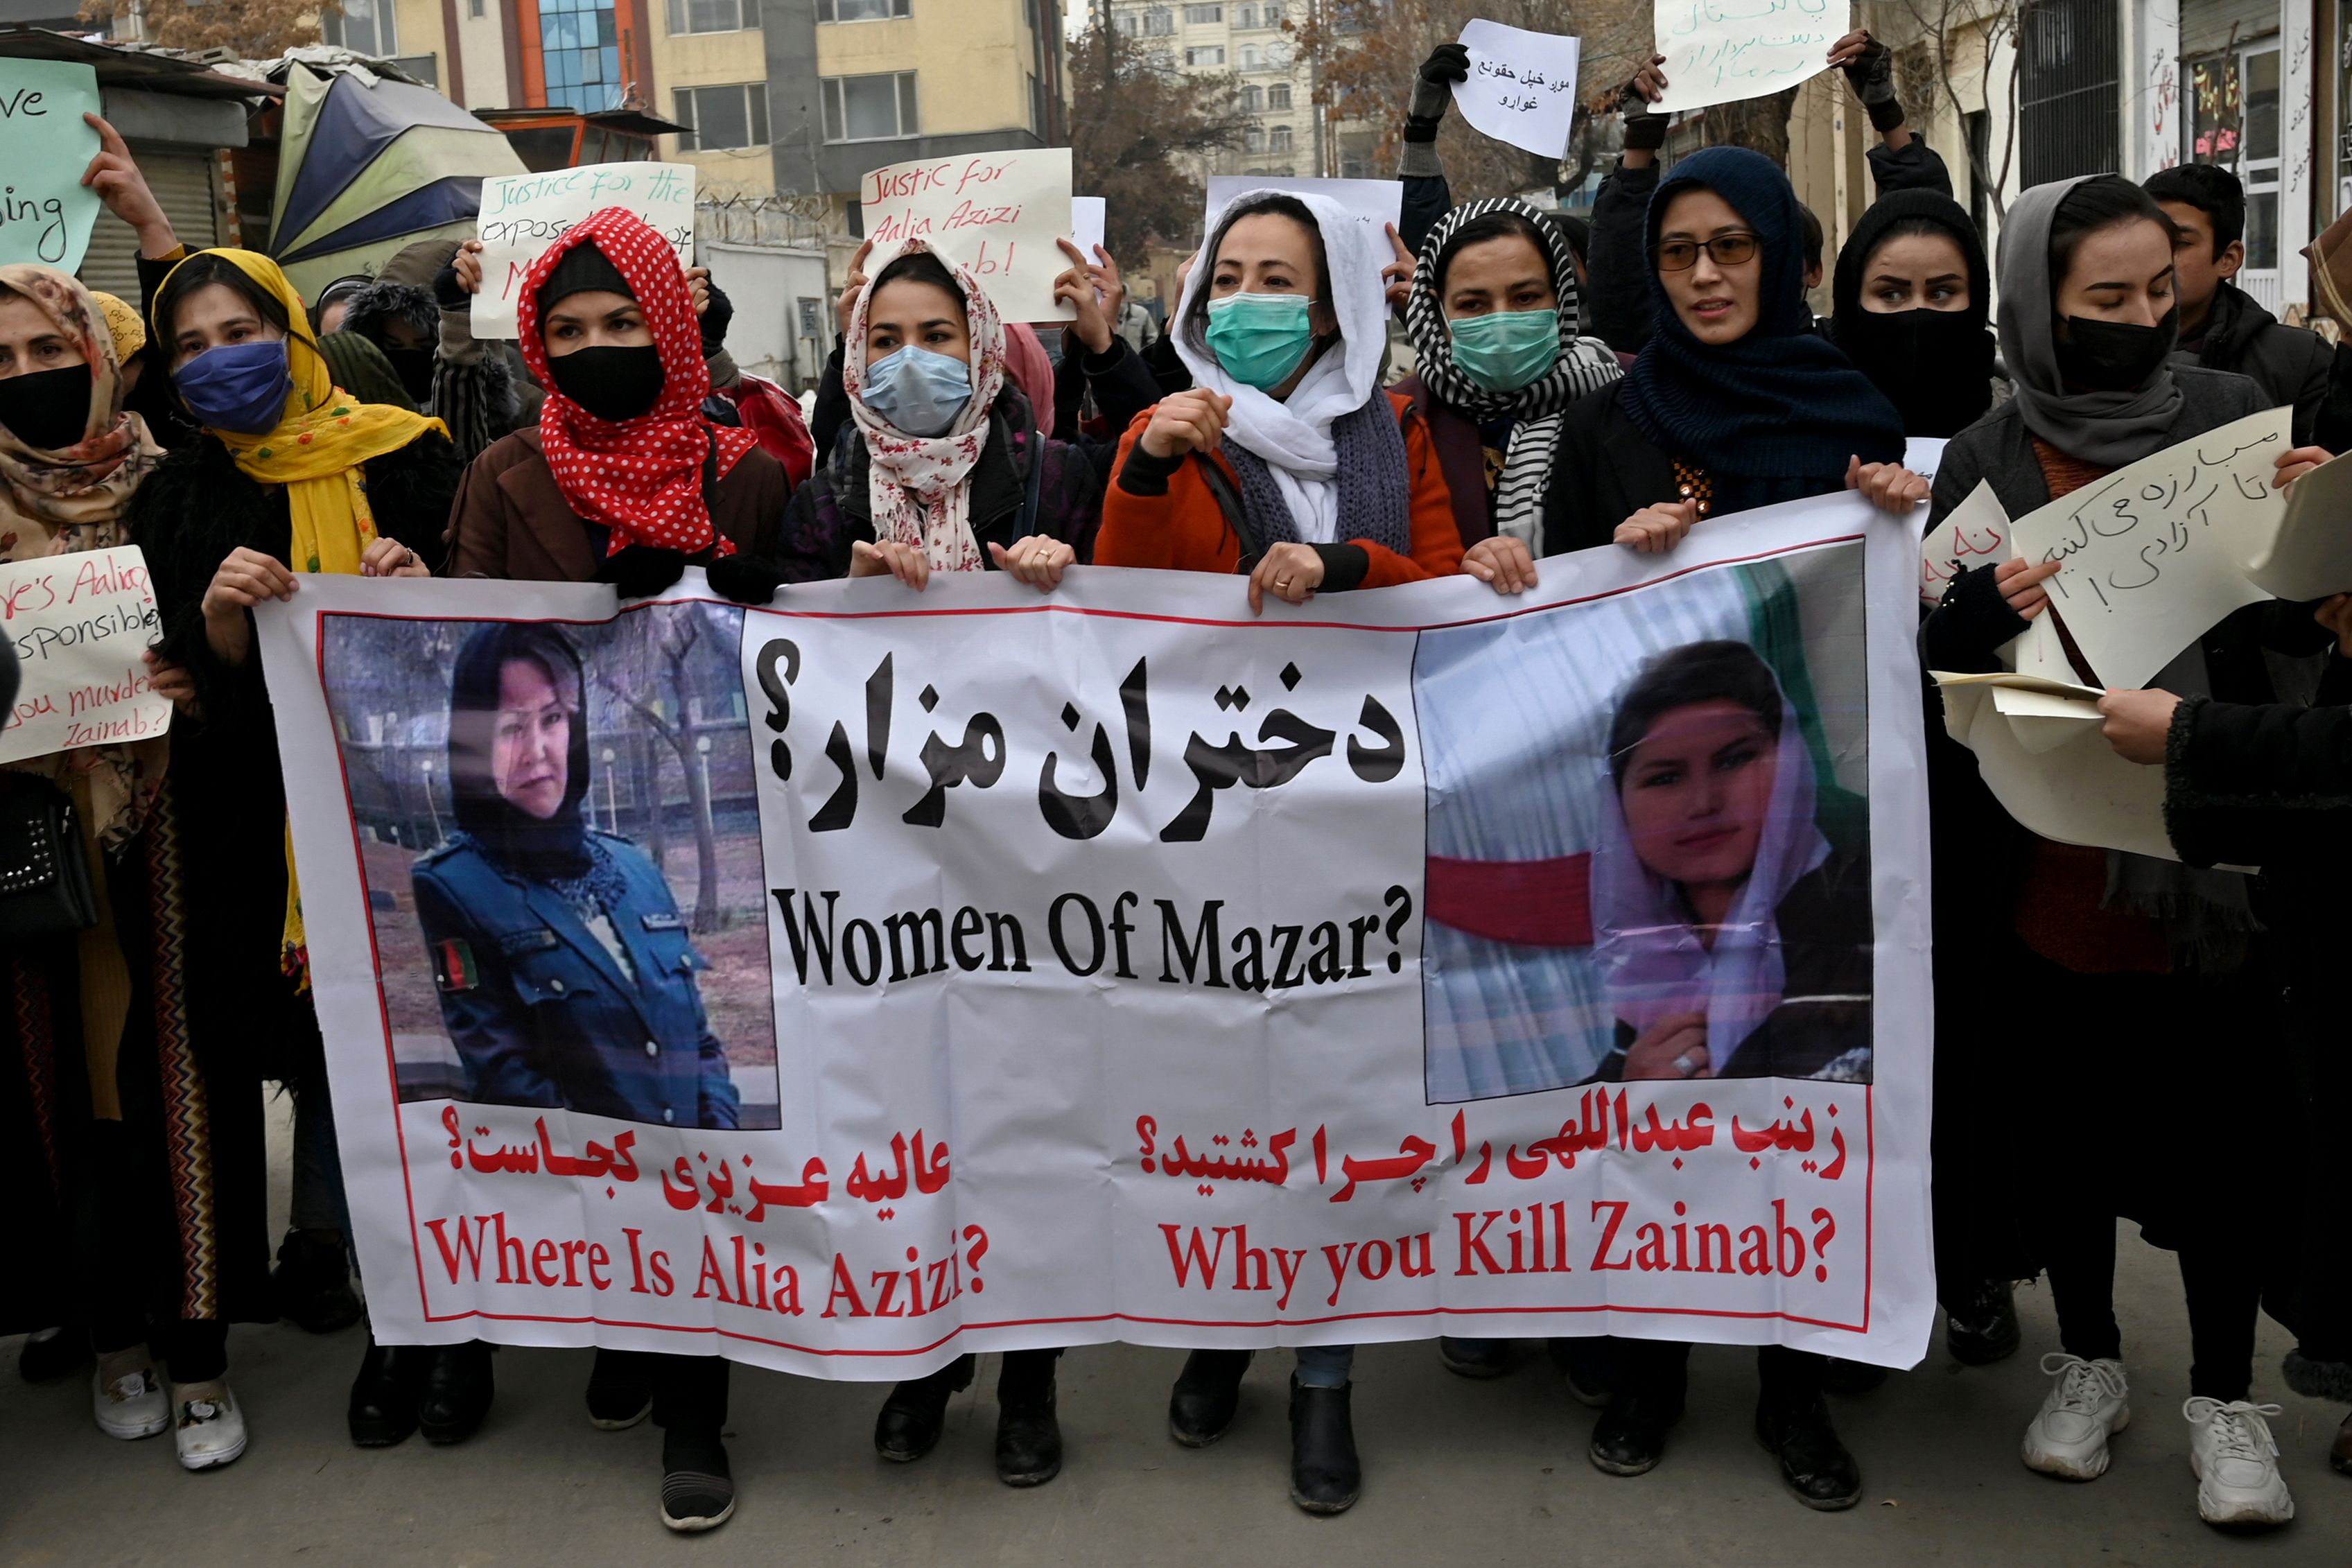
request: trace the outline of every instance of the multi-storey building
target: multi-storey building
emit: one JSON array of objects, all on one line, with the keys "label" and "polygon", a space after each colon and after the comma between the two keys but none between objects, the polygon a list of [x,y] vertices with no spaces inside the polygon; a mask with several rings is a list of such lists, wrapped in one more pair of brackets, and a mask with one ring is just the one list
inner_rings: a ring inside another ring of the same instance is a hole
[{"label": "multi-storey building", "polygon": [[1167,67],[1189,74],[1230,74],[1235,80],[1241,106],[1251,117],[1243,144],[1202,158],[1196,174],[1263,174],[1279,176],[1372,174],[1369,168],[1343,167],[1339,149],[1330,145],[1313,100],[1314,78],[1309,63],[1297,56],[1283,26],[1303,20],[1305,0],[1095,0],[1098,16],[1107,10],[1111,24],[1124,37],[1159,56]]}]

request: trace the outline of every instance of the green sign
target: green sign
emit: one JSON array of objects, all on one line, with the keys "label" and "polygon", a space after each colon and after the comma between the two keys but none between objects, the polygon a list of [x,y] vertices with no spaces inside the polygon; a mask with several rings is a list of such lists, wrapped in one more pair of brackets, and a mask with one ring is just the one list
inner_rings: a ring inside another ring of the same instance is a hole
[{"label": "green sign", "polygon": [[100,146],[98,133],[81,116],[101,111],[95,70],[86,64],[0,58],[0,263],[38,262],[72,273],[79,268],[100,203],[97,194],[79,182]]}]

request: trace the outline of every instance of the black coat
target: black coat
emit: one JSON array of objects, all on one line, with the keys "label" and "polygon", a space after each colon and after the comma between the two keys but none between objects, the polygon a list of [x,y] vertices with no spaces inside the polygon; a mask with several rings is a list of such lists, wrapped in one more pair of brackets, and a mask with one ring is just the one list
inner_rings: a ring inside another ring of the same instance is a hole
[{"label": "black coat", "polygon": [[2291,405],[2294,410],[2293,432],[2295,445],[2311,444],[2329,394],[2334,348],[2312,331],[2284,326],[2270,312],[2231,282],[2220,283],[2200,348],[2176,354],[2176,362],[2247,376],[2263,392],[2266,406]]},{"label": "black coat", "polygon": [[1609,544],[1618,526],[1643,506],[1680,500],[1673,460],[1626,415],[1620,398],[1622,381],[1579,397],[1564,413],[1554,449],[1553,470],[1546,493],[1539,555],[1558,554]]}]

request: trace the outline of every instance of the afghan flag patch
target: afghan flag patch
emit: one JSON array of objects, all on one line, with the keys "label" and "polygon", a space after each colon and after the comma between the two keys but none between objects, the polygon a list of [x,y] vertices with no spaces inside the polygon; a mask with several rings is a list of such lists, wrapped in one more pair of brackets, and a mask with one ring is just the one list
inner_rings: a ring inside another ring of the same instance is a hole
[{"label": "afghan flag patch", "polygon": [[454,993],[467,992],[478,988],[480,982],[479,971],[468,942],[462,939],[446,939],[434,944],[432,948],[436,984],[441,991]]}]

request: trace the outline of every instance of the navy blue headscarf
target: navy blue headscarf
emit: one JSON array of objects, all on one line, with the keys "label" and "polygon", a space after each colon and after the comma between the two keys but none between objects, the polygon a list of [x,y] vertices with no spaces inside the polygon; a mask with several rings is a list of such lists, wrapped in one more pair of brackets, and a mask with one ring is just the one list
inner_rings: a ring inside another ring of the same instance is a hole
[{"label": "navy blue headscarf", "polygon": [[1851,456],[1868,462],[1900,461],[1905,445],[1902,423],[1893,405],[1836,346],[1818,335],[1804,295],[1801,214],[1791,185],[1779,166],[1750,150],[1717,146],[1682,159],[1658,184],[1647,207],[1645,257],[1654,250],[1666,209],[1675,196],[1693,186],[1713,190],[1736,210],[1759,237],[1761,285],[1759,322],[1744,338],[1725,346],[1699,342],[1676,313],[1653,263],[1646,267],[1655,331],[1622,382],[1619,396],[1631,420],[1672,457],[1706,468],[1714,481],[1716,514],[1841,489]]}]

